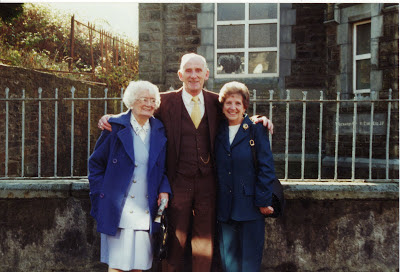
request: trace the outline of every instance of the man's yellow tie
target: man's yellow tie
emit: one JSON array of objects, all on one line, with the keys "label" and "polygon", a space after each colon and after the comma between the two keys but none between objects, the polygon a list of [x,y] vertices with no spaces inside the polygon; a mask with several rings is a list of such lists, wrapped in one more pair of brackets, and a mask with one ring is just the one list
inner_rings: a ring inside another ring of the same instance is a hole
[{"label": "man's yellow tie", "polygon": [[193,100],[194,104],[191,115],[191,118],[196,128],[197,129],[200,123],[201,119],[201,115],[199,103],[199,99],[198,96],[194,96],[196,97],[192,97],[192,102]]}]

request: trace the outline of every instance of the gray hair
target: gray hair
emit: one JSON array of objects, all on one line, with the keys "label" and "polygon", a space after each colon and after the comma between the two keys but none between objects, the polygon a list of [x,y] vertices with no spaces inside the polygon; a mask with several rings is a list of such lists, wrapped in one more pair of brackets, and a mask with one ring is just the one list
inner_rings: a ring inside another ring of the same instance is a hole
[{"label": "gray hair", "polygon": [[188,53],[184,55],[183,55],[181,59],[180,67],[179,71],[182,72],[183,72],[183,67],[190,58],[194,57],[198,57],[203,61],[205,69],[208,70],[208,68],[206,60],[204,57],[198,54],[194,53]]},{"label": "gray hair", "polygon": [[143,90],[148,90],[150,94],[154,94],[155,96],[156,102],[155,109],[157,109],[160,105],[161,101],[160,97],[159,88],[155,85],[148,81],[144,81],[138,80],[140,81],[131,81],[125,90],[123,96],[123,101],[126,107],[130,108],[138,97],[138,93]]}]

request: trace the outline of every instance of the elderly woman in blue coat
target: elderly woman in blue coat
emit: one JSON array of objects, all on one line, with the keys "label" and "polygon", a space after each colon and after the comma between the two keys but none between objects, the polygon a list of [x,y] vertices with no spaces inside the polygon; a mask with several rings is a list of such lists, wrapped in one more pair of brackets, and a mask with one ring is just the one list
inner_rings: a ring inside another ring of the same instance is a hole
[{"label": "elderly woman in blue coat", "polygon": [[160,104],[160,96],[158,87],[146,81],[130,82],[124,93],[123,101],[129,111],[113,117],[109,120],[112,126],[112,132],[104,130],[97,142],[93,153],[89,159],[89,170],[90,196],[92,204],[91,215],[97,220],[97,229],[101,234],[101,261],[109,265],[108,271],[134,271],[147,270],[151,268],[153,258],[151,240],[151,233],[158,229],[159,224],[154,222],[158,207],[162,199],[168,199],[171,192],[170,186],[165,173],[166,139],[164,126],[159,120],[154,118],[153,114]]},{"label": "elderly woman in blue coat", "polygon": [[[219,100],[223,105],[223,112],[226,118],[220,126],[215,143],[215,150],[218,185],[217,215],[219,238],[219,244],[223,270],[229,272],[260,271],[264,244],[265,226],[264,216],[272,214],[274,210],[272,206],[272,183],[275,177],[273,158],[270,148],[267,130],[260,124],[254,124],[245,113],[249,103],[249,90],[244,84],[237,82],[229,82],[222,87],[219,96]],[[251,146],[252,139],[255,143],[256,157],[259,162],[256,170]]]}]

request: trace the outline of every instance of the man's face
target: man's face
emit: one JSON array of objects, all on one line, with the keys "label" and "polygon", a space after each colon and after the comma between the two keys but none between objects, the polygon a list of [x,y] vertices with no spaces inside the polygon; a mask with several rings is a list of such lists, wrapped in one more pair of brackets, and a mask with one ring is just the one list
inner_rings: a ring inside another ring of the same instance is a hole
[{"label": "man's face", "polygon": [[209,75],[209,71],[200,57],[193,56],[189,59],[186,62],[183,66],[183,69],[178,72],[179,79],[183,82],[183,86],[185,90],[193,96],[198,95],[201,91],[204,85],[204,81],[208,79]]}]

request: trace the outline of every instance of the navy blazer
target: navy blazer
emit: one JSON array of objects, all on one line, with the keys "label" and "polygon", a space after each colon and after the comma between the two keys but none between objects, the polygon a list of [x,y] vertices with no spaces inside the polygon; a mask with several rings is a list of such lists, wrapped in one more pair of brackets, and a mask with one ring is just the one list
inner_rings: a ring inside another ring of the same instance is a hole
[{"label": "navy blazer", "polygon": [[[267,129],[260,123],[255,125],[246,115],[231,145],[229,143],[229,131],[227,119],[220,124],[215,143],[215,152],[218,184],[217,215],[217,219],[225,222],[231,219],[238,221],[256,220],[264,217],[258,207],[272,206],[272,184],[275,177],[274,163],[269,141]],[[251,136],[251,129],[254,129],[254,138],[259,170],[256,173],[250,142]]]},{"label": "navy blazer", "polygon": [[[130,123],[131,114],[131,110],[108,119],[112,127],[112,133],[104,129],[96,144],[95,149],[89,160],[89,169],[90,197],[92,205],[90,214],[97,220],[97,231],[110,235],[115,235],[119,225],[123,205],[123,201],[127,193],[128,186],[132,179],[135,168],[135,161],[133,141],[133,129]],[[151,232],[159,228],[158,224],[154,222],[158,206],[157,201],[159,193],[164,192],[171,194],[171,189],[165,173],[166,147],[167,141],[163,124],[158,120],[153,117],[149,119],[151,128],[150,145],[147,176],[148,186],[149,205],[152,223],[150,227]]]}]

